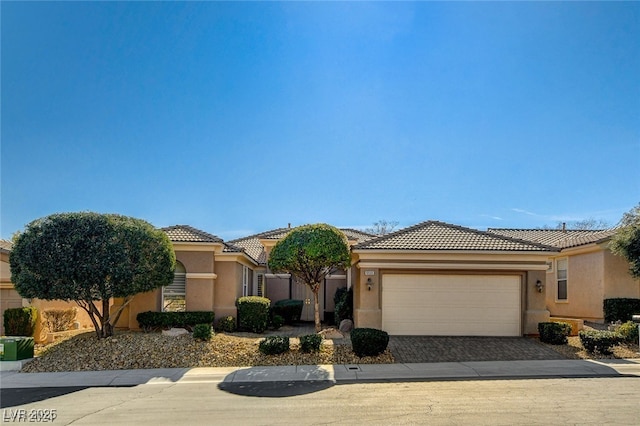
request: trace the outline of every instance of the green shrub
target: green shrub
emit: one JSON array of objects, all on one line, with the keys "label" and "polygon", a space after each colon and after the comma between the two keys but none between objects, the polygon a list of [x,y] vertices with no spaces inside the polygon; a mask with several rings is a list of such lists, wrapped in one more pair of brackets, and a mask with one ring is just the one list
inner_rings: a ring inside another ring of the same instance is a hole
[{"label": "green shrub", "polygon": [[280,315],[284,320],[285,324],[292,324],[300,319],[302,312],[304,303],[302,300],[288,299],[284,299],[275,302],[272,309],[274,315]]},{"label": "green shrub", "polygon": [[640,314],[640,299],[634,298],[612,298],[610,299],[604,299],[603,306],[604,316],[605,322],[614,322],[619,321],[624,322],[632,320],[632,315],[636,314]]},{"label": "green shrub", "polygon": [[283,336],[268,336],[259,343],[259,351],[266,355],[275,355],[287,352],[289,349],[289,337]]},{"label": "green shrub", "polygon": [[592,353],[597,352],[608,355],[612,353],[612,347],[618,344],[622,341],[622,336],[618,333],[610,331],[592,330],[581,330],[579,335],[582,345],[587,351]]},{"label": "green shrub", "polygon": [[351,331],[351,340],[354,353],[359,357],[370,356],[376,356],[384,352],[388,346],[389,337],[387,333],[381,330],[369,328],[356,328]]},{"label": "green shrub", "polygon": [[538,324],[538,330],[540,337],[540,341],[551,344],[558,345],[566,344],[569,340],[567,338],[571,332],[571,325],[565,322],[542,322]]},{"label": "green shrub", "polygon": [[232,333],[232,332],[236,331],[236,321],[234,317],[232,316],[227,316],[218,320],[216,329],[220,332]]},{"label": "green shrub", "polygon": [[639,333],[638,324],[631,321],[627,321],[618,327],[617,331],[622,337],[625,342],[632,343],[638,343],[639,339]]},{"label": "green shrub", "polygon": [[347,319],[353,319],[353,288],[347,290],[345,286],[343,288],[338,288],[334,296],[335,309],[334,312],[334,319],[336,324],[339,325],[342,320]]},{"label": "green shrub", "polygon": [[35,307],[24,307],[22,308],[10,308],[5,310],[4,315],[4,331],[7,336],[16,336],[33,337],[37,321],[38,312]]},{"label": "green shrub", "polygon": [[279,315],[276,314],[272,316],[271,321],[271,326],[274,330],[278,330],[279,329],[284,325],[285,321],[283,317]]},{"label": "green shrub", "polygon": [[320,334],[311,334],[307,335],[300,336],[300,340],[301,350],[304,353],[319,352],[323,338]]},{"label": "green shrub", "polygon": [[196,339],[206,341],[210,340],[212,336],[212,329],[211,324],[206,323],[208,324],[196,324],[193,329],[193,335],[194,339]]},{"label": "green shrub", "polygon": [[66,309],[60,309],[56,308],[46,309],[42,311],[43,321],[46,328],[51,332],[59,332],[68,330],[72,328],[77,315],[77,308],[73,307]]},{"label": "green shrub", "polygon": [[240,329],[257,333],[262,333],[267,329],[269,321],[269,312],[270,300],[267,298],[255,296],[247,296],[237,299],[236,304],[238,311],[238,320]]},{"label": "green shrub", "polygon": [[213,324],[215,319],[215,315],[213,311],[195,311],[173,312],[158,312],[149,311],[139,313],[136,317],[141,329],[146,332],[163,329],[175,328],[184,328],[191,331],[198,324]]}]

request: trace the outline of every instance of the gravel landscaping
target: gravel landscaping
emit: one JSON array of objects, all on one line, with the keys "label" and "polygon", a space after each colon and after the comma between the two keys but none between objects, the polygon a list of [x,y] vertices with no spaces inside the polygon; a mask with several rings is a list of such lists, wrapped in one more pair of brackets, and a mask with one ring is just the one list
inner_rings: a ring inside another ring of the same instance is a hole
[{"label": "gravel landscaping", "polygon": [[49,345],[36,345],[36,358],[22,368],[21,372],[53,372],[70,371],[159,368],[247,366],[344,364],[376,364],[393,363],[394,359],[389,350],[376,357],[357,357],[352,351],[350,345],[334,345],[332,340],[325,339],[319,353],[306,354],[299,351],[299,339],[291,338],[290,352],[279,355],[267,356],[258,352],[258,345],[264,336],[253,336],[245,332],[242,337],[220,333],[207,342],[197,341],[189,334],[174,337],[164,336],[160,333],[121,332],[109,338],[99,340],[92,331],[71,337],[66,340],[59,340]]},{"label": "gravel landscaping", "polygon": [[613,348],[613,352],[611,355],[607,355],[596,353],[595,354],[587,352],[583,347],[578,336],[569,336],[567,345],[555,345],[544,343],[540,343],[561,354],[568,359],[627,359],[640,358],[639,349],[637,344],[621,344]]}]

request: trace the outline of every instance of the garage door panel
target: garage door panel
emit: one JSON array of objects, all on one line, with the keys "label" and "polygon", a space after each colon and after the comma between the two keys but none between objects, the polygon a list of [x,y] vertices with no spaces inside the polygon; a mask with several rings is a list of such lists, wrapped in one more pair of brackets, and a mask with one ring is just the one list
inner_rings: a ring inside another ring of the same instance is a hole
[{"label": "garage door panel", "polygon": [[520,319],[521,315],[520,277],[499,275],[449,275],[413,274],[409,275],[393,274],[385,274],[383,278],[382,297],[382,317],[383,329],[391,334],[400,335],[435,335],[510,336],[521,335]]}]

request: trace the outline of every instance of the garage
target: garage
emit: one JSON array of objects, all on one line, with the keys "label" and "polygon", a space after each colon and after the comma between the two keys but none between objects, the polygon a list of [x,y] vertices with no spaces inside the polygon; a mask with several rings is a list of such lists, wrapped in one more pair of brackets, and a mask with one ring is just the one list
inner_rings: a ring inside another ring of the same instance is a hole
[{"label": "garage", "polygon": [[436,335],[459,336],[522,336],[521,316],[521,275],[473,274],[415,274],[383,274],[381,290],[382,329],[393,335]]}]

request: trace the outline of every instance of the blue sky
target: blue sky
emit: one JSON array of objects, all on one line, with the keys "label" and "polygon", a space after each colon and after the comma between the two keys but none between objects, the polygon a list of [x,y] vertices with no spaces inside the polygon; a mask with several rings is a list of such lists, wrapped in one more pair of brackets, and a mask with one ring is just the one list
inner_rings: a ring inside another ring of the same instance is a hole
[{"label": "blue sky", "polygon": [[558,2],[282,3],[158,2],[1,2],[1,32],[1,236],[5,239],[34,219],[56,212],[83,211],[113,212],[143,218],[159,227],[185,223],[228,239],[292,224],[323,222],[345,227],[365,227],[380,219],[400,221],[400,228],[431,219],[472,227],[534,227],[590,218],[603,219],[613,225],[640,200],[640,2]]}]

